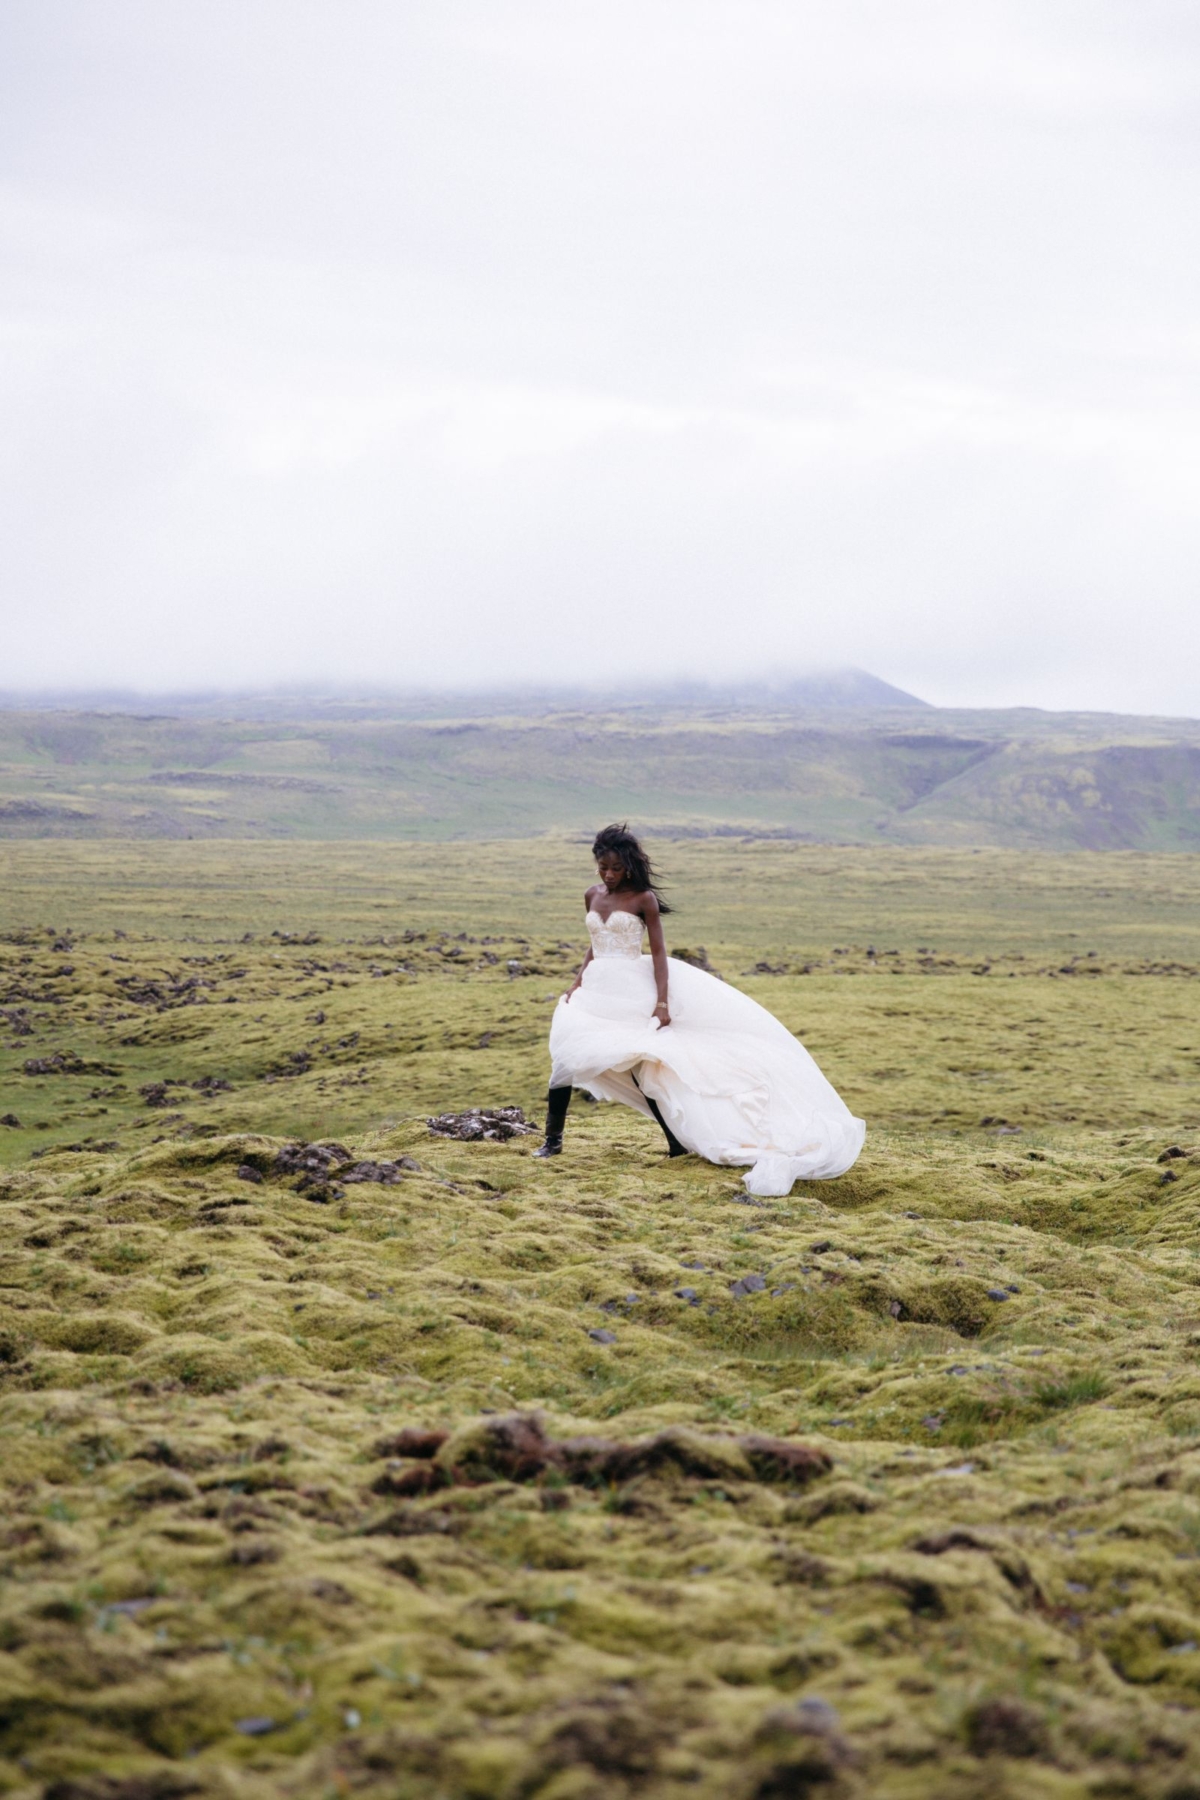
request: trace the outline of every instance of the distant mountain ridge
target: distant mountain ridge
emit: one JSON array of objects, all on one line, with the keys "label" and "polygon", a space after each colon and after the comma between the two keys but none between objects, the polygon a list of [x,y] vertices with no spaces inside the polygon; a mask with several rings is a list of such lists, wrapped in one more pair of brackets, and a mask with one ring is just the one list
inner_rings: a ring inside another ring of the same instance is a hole
[{"label": "distant mountain ridge", "polygon": [[613,706],[527,701],[524,713],[457,709],[443,696],[438,712],[406,711],[377,697],[330,713],[319,708],[248,717],[60,709],[0,710],[0,837],[406,839],[530,837],[543,833],[589,836],[599,824],[620,817],[658,835],[780,837],[815,843],[986,846],[1014,848],[1200,850],[1200,722],[1091,715],[938,709],[902,695],[900,704],[863,704],[899,691],[848,671],[831,700],[829,687],[782,683],[773,691],[664,695]]}]

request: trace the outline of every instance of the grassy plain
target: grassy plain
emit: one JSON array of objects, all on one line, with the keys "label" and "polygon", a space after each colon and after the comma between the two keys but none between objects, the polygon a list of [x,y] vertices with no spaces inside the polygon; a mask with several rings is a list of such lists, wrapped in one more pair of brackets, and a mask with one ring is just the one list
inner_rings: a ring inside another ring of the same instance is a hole
[{"label": "grassy plain", "polygon": [[[841,850],[723,840],[662,845],[677,900],[669,941],[697,950],[800,1033],[870,1129],[856,1170],[773,1203],[748,1203],[734,1172],[664,1159],[652,1127],[631,1114],[576,1102],[562,1159],[532,1162],[532,1139],[462,1145],[429,1135],[428,1112],[541,1100],[549,1010],[580,953],[584,846],[545,840],[469,845],[28,842],[10,846],[0,890],[0,1127],[0,1425],[7,1512],[0,1530],[0,1790],[31,1800],[168,1800],[172,1795],[579,1800],[680,1796],[1195,1800],[1200,1791],[1200,871],[1192,857]],[[659,1443],[622,1479],[525,1478],[487,1435],[511,1412],[540,1412],[550,1432]],[[300,1188],[274,1159],[291,1141],[340,1140],[359,1158],[415,1161],[397,1180]],[[790,1485],[736,1444],[753,1432],[824,1449],[830,1471]],[[454,1432],[432,1465],[393,1443],[411,1425]],[[735,1299],[729,1284],[750,1273],[766,1285]]]}]

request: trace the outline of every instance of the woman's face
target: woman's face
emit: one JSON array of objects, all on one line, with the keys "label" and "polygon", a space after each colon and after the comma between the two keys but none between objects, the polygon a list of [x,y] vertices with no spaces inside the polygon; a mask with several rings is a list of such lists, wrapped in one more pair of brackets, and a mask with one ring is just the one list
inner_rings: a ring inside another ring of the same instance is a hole
[{"label": "woman's face", "polygon": [[597,873],[608,891],[613,892],[621,885],[626,875],[624,864],[614,853],[604,853],[597,861]]}]

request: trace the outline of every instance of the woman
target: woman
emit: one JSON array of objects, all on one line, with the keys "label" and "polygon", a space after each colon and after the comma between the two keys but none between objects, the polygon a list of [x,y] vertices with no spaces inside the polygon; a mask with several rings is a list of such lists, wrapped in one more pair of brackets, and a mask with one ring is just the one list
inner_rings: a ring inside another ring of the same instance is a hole
[{"label": "woman", "polygon": [[[578,978],[557,1004],[549,1036],[552,1065],[545,1140],[536,1157],[559,1155],[572,1086],[582,1087],[599,1099],[620,1101],[656,1118],[674,1156],[695,1152],[713,1163],[753,1165],[744,1179],[748,1191],[758,1195],[786,1195],[796,1180],[840,1176],[855,1162],[864,1141],[865,1124],[854,1117],[798,1040],[765,1009],[718,978],[679,960],[668,962],[660,919],[671,908],[661,899],[649,858],[626,825],[602,829],[592,846],[600,880],[584,894],[590,945]],[[643,931],[649,939],[650,956],[640,953]]]}]

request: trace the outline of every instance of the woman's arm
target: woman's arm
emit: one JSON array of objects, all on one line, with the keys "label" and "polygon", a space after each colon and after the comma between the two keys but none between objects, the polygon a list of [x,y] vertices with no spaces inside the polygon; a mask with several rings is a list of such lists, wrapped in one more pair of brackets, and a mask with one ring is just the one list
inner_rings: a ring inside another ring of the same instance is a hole
[{"label": "woman's arm", "polygon": [[671,1023],[668,1001],[668,960],[661,922],[660,910],[657,897],[652,891],[644,894],[641,912],[646,923],[656,984],[657,1000],[653,1015],[661,1028]]},{"label": "woman's arm", "polygon": [[[593,952],[590,945],[581,964],[574,981],[563,997],[565,1001],[569,1002],[571,996],[581,985],[584,972],[593,959]],[[595,890],[591,888],[585,892],[585,917],[591,905],[592,896]]]},{"label": "woman's arm", "polygon": [[571,986],[564,995],[564,999],[569,1002],[571,995],[578,990],[581,985],[584,972],[593,959],[593,952],[590,946]]}]

